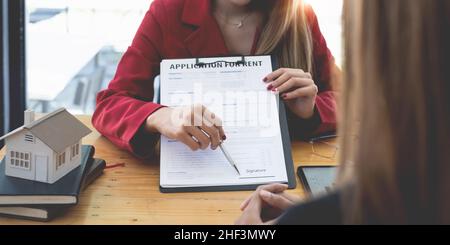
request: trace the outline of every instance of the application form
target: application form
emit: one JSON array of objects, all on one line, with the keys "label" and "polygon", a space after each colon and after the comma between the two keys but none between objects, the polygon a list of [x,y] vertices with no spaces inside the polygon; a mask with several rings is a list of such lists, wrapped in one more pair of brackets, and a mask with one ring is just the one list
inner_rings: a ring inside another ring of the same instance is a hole
[{"label": "application form", "polygon": [[234,160],[241,174],[237,174],[220,149],[214,150],[209,149],[193,152],[183,143],[161,136],[161,168],[160,185],[165,188],[246,185],[257,185],[277,182],[282,183],[288,183],[278,110],[279,96],[267,90],[263,78],[272,71],[271,56],[251,56],[242,61],[242,57],[214,58],[201,59],[202,66],[198,64],[196,59],[164,60],[161,64],[161,103],[166,106],[175,107],[189,106],[195,104],[203,104],[211,111],[222,119],[223,125],[227,140],[223,143]]}]

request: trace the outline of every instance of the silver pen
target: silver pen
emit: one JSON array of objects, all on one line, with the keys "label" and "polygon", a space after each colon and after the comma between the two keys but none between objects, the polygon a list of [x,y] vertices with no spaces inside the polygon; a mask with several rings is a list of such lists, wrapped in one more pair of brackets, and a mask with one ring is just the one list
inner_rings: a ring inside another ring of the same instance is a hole
[{"label": "silver pen", "polygon": [[240,172],[237,167],[234,161],[229,153],[226,149],[222,141],[221,144],[220,143],[219,147],[226,158],[232,167],[237,171],[238,175],[241,175]]},{"label": "silver pen", "polygon": [[[224,145],[222,140],[220,144],[219,143],[219,148],[220,148],[225,157],[233,168],[237,171],[238,175],[241,175],[239,170],[238,169],[234,161],[229,153],[226,149]],[[203,130],[202,128],[198,127],[205,135],[209,137],[208,133]]]}]

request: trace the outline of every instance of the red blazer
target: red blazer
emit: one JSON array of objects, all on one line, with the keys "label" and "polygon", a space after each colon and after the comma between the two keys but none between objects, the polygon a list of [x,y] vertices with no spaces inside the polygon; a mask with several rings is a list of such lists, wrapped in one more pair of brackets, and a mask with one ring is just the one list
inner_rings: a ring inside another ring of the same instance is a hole
[{"label": "red blazer", "polygon": [[[155,141],[156,136],[146,135],[142,127],[148,116],[163,106],[151,102],[154,94],[153,87],[153,79],[160,73],[160,63],[162,59],[219,56],[230,55],[228,51],[220,30],[214,18],[210,13],[210,0],[155,0],[152,4],[140,26],[131,45],[126,52],[119,63],[115,77],[110,83],[108,87],[97,95],[97,106],[92,121],[97,130],[118,146],[143,157],[148,155],[151,151],[151,146]],[[330,81],[331,65],[334,65],[334,61],[319,28],[318,22],[312,8],[307,7],[306,11],[314,43],[314,79],[319,88],[319,93],[316,100],[316,116],[309,120],[301,120],[290,113],[289,118],[291,134],[299,134],[295,131],[301,132],[305,135],[314,131],[319,133],[336,128],[336,104]],[[254,52],[259,35],[258,33],[255,37],[253,52]]]}]

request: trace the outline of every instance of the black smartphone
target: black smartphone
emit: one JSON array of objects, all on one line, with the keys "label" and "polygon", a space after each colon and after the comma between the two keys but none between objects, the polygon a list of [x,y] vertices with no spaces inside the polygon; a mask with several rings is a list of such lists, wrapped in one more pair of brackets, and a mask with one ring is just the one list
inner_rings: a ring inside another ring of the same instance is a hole
[{"label": "black smartphone", "polygon": [[335,184],[335,180],[337,175],[337,167],[329,166],[300,166],[297,170],[297,174],[306,191],[311,194],[314,195],[326,193],[332,191]]}]

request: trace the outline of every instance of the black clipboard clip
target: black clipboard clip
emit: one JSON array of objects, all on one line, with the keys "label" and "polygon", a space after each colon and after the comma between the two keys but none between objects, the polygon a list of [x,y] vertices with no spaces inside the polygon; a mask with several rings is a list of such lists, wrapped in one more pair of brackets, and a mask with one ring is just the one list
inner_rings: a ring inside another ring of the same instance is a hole
[{"label": "black clipboard clip", "polygon": [[240,65],[245,65],[245,56],[241,56],[241,60],[239,60],[235,62],[231,62],[223,60],[219,60],[212,62],[208,62],[208,63],[200,61],[200,58],[195,58],[196,62],[196,66],[200,67],[201,68],[206,67],[208,65],[213,65],[219,63],[231,64]]}]

